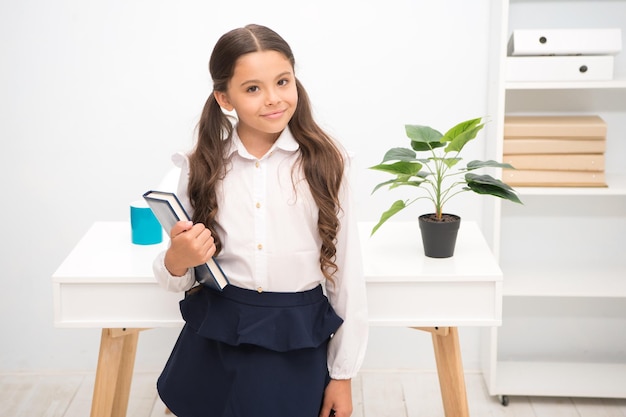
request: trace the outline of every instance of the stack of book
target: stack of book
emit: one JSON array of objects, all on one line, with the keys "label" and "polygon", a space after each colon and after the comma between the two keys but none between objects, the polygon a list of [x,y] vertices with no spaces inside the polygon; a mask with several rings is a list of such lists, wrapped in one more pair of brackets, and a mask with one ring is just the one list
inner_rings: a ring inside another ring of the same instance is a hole
[{"label": "stack of book", "polygon": [[614,67],[614,55],[621,51],[622,43],[621,29],[525,29],[513,31],[508,43],[508,56],[506,62],[506,81],[597,81],[613,79]]},{"label": "stack of book", "polygon": [[503,181],[511,186],[558,187],[606,187],[605,171],[606,123],[598,116],[506,116],[504,126],[503,161],[512,165],[516,170],[503,169]]}]

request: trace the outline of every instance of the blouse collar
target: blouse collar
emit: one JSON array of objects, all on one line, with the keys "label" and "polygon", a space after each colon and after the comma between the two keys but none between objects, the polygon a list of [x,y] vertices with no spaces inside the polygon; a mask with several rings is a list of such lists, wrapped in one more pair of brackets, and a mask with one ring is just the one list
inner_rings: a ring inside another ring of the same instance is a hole
[{"label": "blouse collar", "polygon": [[[279,149],[290,153],[295,152],[299,149],[299,145],[291,133],[289,126],[287,126],[282,132],[266,154],[266,156],[270,154],[277,149]],[[243,144],[239,136],[235,127],[232,134],[230,147],[227,153],[227,157],[231,156],[233,153],[237,152],[241,156],[250,159],[258,159],[249,153]]]}]

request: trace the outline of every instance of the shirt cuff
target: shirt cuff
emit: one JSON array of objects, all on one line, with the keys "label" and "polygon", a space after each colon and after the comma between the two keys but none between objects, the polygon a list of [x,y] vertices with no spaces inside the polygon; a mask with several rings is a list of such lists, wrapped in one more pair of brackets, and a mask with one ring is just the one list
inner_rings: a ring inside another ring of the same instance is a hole
[{"label": "shirt cuff", "polygon": [[159,285],[166,290],[172,292],[182,292],[191,288],[195,283],[195,277],[193,272],[193,268],[189,268],[183,276],[175,276],[171,275],[165,266],[164,261],[165,255],[165,251],[162,251],[155,259],[153,263],[153,271]]}]

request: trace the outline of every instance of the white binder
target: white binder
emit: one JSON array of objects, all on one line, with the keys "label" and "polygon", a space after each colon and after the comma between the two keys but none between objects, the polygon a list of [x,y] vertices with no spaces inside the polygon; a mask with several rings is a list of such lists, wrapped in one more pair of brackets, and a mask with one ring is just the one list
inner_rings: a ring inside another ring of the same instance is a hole
[{"label": "white binder", "polygon": [[514,30],[509,40],[508,49],[508,55],[512,56],[547,55],[612,55],[619,53],[622,47],[622,39],[621,28],[608,28],[606,29],[530,29]]},{"label": "white binder", "polygon": [[604,55],[600,56],[540,56],[506,57],[506,81],[597,81],[612,80],[614,72],[614,56],[610,55]]}]

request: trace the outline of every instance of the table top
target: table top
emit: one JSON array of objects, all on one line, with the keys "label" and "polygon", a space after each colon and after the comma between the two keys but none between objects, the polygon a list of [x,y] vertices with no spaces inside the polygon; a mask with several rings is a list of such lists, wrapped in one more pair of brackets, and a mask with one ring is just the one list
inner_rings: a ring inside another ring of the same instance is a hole
[{"label": "table top", "polygon": [[[388,222],[370,238],[370,231],[375,223],[360,223],[359,228],[368,296],[368,305],[371,325],[396,326],[424,326],[499,325],[501,319],[502,273],[476,224],[472,222],[463,222],[459,231],[455,256],[443,259],[428,258],[424,256],[418,222]],[[65,327],[161,327],[180,326],[182,322],[177,304],[183,294],[170,293],[159,287],[152,273],[152,262],[159,252],[166,249],[168,244],[166,234],[161,244],[144,246],[131,244],[129,222],[95,222],[52,276],[55,313],[55,325]]]},{"label": "table top", "polygon": [[[448,280],[459,281],[480,279],[493,280],[502,280],[502,273],[476,223],[472,222],[464,222],[459,232],[454,257],[437,259],[424,256],[418,222],[389,222],[379,229],[375,235],[370,236],[370,231],[375,223],[361,222],[359,228],[366,281],[373,282]],[[154,282],[152,263],[157,254],[168,247],[168,239],[165,234],[163,243],[153,245],[137,245],[131,243],[130,228],[127,222],[110,222],[103,221],[94,223],[52,276],[54,282]]]},{"label": "table top", "polygon": [[94,223],[69,254],[52,276],[53,282],[156,282],[152,270],[152,264],[157,254],[166,249],[169,244],[169,239],[165,233],[163,243],[151,245],[139,245],[131,243],[131,230],[128,222],[118,221],[100,221]]},{"label": "table top", "polygon": [[414,222],[386,222],[373,236],[369,235],[375,223],[363,222],[359,224],[365,276],[368,282],[417,281],[464,281],[473,280],[502,281],[502,273],[476,222],[462,222],[457,239],[454,256],[449,258],[428,258],[424,254],[418,222]]}]

